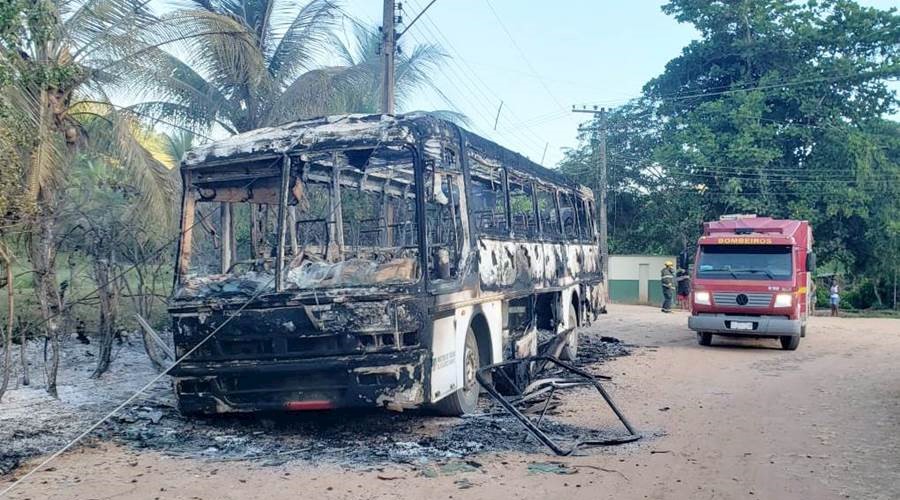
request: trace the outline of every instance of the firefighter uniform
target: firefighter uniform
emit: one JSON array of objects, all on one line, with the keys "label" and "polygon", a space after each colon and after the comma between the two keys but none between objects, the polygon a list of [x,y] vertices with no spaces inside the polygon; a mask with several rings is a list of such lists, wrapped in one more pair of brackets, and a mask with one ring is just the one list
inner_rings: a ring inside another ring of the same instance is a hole
[{"label": "firefighter uniform", "polygon": [[661,283],[664,300],[662,306],[662,312],[669,313],[671,310],[675,289],[674,263],[667,261],[664,267],[661,271]]}]

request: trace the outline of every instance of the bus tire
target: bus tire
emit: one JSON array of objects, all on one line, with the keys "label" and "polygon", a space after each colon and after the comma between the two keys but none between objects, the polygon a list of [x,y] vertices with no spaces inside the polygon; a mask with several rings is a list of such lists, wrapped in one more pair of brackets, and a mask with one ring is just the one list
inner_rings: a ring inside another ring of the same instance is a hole
[{"label": "bus tire", "polygon": [[448,416],[459,416],[473,413],[476,409],[481,388],[474,375],[481,366],[478,345],[474,332],[470,326],[466,334],[465,347],[463,355],[464,371],[463,387],[436,403],[435,408],[438,413]]},{"label": "bus tire", "polygon": [[698,332],[697,336],[699,345],[706,346],[711,346],[713,334],[710,332]]},{"label": "bus tire", "polygon": [[797,349],[799,345],[800,341],[800,336],[781,336],[780,339],[782,349],[792,351]]},{"label": "bus tire", "polygon": [[570,308],[569,317],[569,324],[574,326],[573,330],[569,332],[567,341],[560,353],[560,359],[566,361],[575,362],[577,358],[578,344],[578,337],[579,333],[577,329],[578,328],[577,315],[573,307]]}]

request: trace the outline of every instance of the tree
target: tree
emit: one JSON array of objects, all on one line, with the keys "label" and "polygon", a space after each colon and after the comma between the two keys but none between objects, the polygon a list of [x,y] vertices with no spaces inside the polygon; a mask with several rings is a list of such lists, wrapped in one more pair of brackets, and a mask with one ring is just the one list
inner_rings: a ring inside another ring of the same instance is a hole
[{"label": "tree", "polygon": [[[896,198],[900,167],[880,153],[885,127],[881,117],[897,109],[898,97],[887,86],[884,78],[900,76],[900,16],[895,9],[884,11],[862,7],[850,0],[828,0],[802,4],[783,0],[740,1],[724,4],[685,0],[671,0],[663,9],[679,21],[691,23],[704,35],[668,64],[664,73],[647,84],[644,91],[655,104],[655,114],[665,125],[661,133],[662,146],[654,150],[655,159],[666,166],[668,174],[689,185],[699,185],[712,198],[711,213],[748,212],[811,220],[825,260],[838,259],[859,273],[878,273],[864,258],[873,250],[865,235],[894,209],[880,200]],[[883,223],[877,234],[891,234]]]},{"label": "tree", "polygon": [[14,282],[12,269],[13,261],[7,249],[0,242],[0,265],[2,265],[5,273],[3,279],[0,283],[4,285],[7,290],[7,320],[4,331],[2,343],[3,347],[2,370],[0,373],[0,401],[7,390],[10,377],[12,361],[13,338],[14,322]]},{"label": "tree", "polygon": [[[882,118],[898,109],[899,100],[884,81],[900,76],[900,17],[896,9],[882,10],[862,7],[850,0],[826,0],[802,3],[785,0],[738,0],[731,2],[708,2],[700,0],[670,0],[662,9],[680,22],[692,24],[702,35],[666,65],[665,71],[645,85],[642,98],[611,114],[611,172],[615,172],[617,154],[638,177],[634,188],[613,185],[612,201],[624,191],[636,199],[632,216],[625,220],[611,218],[613,247],[676,252],[695,239],[701,228],[700,222],[726,213],[745,212],[812,221],[821,262],[839,262],[855,273],[868,275],[883,292],[898,263],[896,222],[900,169],[895,153],[897,124]],[[625,143],[616,143],[615,117],[627,121]],[[640,235],[645,243],[630,236]]]},{"label": "tree", "polygon": [[[70,254],[82,253],[90,264],[93,280],[97,287],[98,339],[97,365],[92,377],[99,378],[110,366],[113,341],[121,329],[120,306],[124,294],[131,298],[138,313],[148,318],[156,297],[157,279],[163,259],[168,260],[172,249],[171,224],[147,216],[141,193],[141,186],[130,174],[120,158],[95,151],[83,151],[74,159],[66,189],[61,196],[72,209],[70,214],[61,217],[60,226],[71,242],[66,248]],[[148,130],[135,120],[132,124],[132,134],[142,147],[162,165],[174,172],[176,164],[169,137]],[[102,142],[112,131],[109,122],[101,115],[83,119],[82,125],[95,142]],[[148,354],[155,353],[148,346]]]},{"label": "tree", "polygon": [[[132,91],[149,99],[135,107],[142,113],[172,119],[202,130],[217,126],[232,134],[274,123],[274,114],[287,113],[304,114],[312,107],[321,105],[312,97],[302,95],[306,87],[297,83],[299,76],[315,67],[316,59],[326,50],[335,19],[335,6],[331,1],[313,0],[299,7],[293,2],[266,0],[229,1],[225,0],[195,0],[188,3],[189,7],[168,13],[156,31],[159,39],[181,38],[184,42],[176,46],[183,60],[162,49],[148,51],[145,57],[132,63],[136,72],[145,72],[147,77],[136,81]],[[151,78],[160,74],[163,78]]]},{"label": "tree", "polygon": [[[168,13],[158,35],[161,39],[184,38],[177,55],[161,49],[149,51],[146,57],[133,62],[135,72],[146,72],[146,77],[135,79],[131,90],[145,100],[134,108],[140,113],[168,120],[199,130],[219,127],[232,134],[303,118],[349,112],[377,112],[381,67],[377,53],[379,35],[373,30],[356,29],[354,43],[346,43],[335,36],[337,13],[335,4],[328,0],[313,0],[301,5],[283,0],[251,0],[242,2],[194,0],[191,8]],[[419,45],[397,59],[397,89],[399,102],[415,88],[429,83],[428,70],[444,56],[434,45]],[[321,55],[337,53],[342,65],[321,68],[316,65]]]},{"label": "tree", "polygon": [[[135,139],[133,122],[127,114],[110,104],[107,92],[121,82],[122,63],[145,47],[140,36],[143,27],[155,21],[142,0],[13,0],[0,7],[0,73],[2,77],[0,127],[1,151],[15,151],[13,164],[21,171],[22,177],[17,187],[32,210],[12,214],[28,231],[28,254],[34,272],[35,290],[43,318],[41,324],[50,347],[50,360],[45,364],[48,393],[55,396],[59,351],[59,314],[65,307],[61,300],[55,266],[58,240],[58,217],[64,207],[60,194],[66,184],[73,159],[82,150],[96,150],[117,158],[141,187],[141,195],[148,209],[164,215],[173,196],[172,175]],[[99,141],[87,134],[83,125],[85,117],[101,117],[106,124],[104,136]]]}]

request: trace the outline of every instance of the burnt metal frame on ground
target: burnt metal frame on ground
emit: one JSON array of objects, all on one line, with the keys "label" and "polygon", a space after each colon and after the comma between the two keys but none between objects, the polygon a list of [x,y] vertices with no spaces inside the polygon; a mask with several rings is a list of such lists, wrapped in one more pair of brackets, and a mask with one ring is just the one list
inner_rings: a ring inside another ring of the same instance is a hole
[{"label": "burnt metal frame on ground", "polygon": [[[610,380],[610,377],[593,375],[551,356],[536,356],[509,360],[482,367],[476,373],[476,379],[489,395],[522,424],[528,432],[553,451],[556,455],[567,456],[582,447],[617,445],[635,441],[641,438],[618,408],[607,391],[603,388],[598,379]],[[545,432],[539,427],[555,390],[581,385],[591,385],[595,387],[615,415],[622,423],[628,432],[627,436],[605,440],[578,440],[568,449],[562,448]],[[520,392],[517,397],[508,399],[501,394],[493,382],[495,374],[503,376],[507,382],[515,386],[504,369],[510,368],[517,370],[528,367],[530,363],[540,363],[542,367],[535,372],[540,373],[548,363],[577,376],[575,379],[548,381],[551,391],[536,424],[515,406],[529,395]]]}]

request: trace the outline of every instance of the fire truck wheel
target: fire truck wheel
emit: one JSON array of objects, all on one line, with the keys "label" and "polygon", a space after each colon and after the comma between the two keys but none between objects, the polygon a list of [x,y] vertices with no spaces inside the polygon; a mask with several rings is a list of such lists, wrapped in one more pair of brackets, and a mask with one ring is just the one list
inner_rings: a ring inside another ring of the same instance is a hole
[{"label": "fire truck wheel", "polygon": [[458,416],[473,413],[476,409],[481,387],[478,383],[475,375],[480,366],[479,350],[474,332],[470,327],[466,335],[465,348],[463,355],[464,371],[463,387],[436,403],[435,408],[440,414],[451,416]]},{"label": "fire truck wheel", "polygon": [[569,312],[569,325],[576,325],[575,329],[569,333],[567,342],[560,353],[560,359],[573,362],[577,360],[578,343],[577,316],[573,306]]},{"label": "fire truck wheel", "polygon": [[807,328],[807,324],[805,323],[801,325],[800,336],[802,338],[806,336]]},{"label": "fire truck wheel", "polygon": [[712,341],[713,334],[709,332],[698,332],[697,336],[699,345],[706,346],[710,346]]},{"label": "fire truck wheel", "polygon": [[800,336],[781,336],[780,339],[781,345],[784,350],[795,350],[798,348],[800,341]]}]

